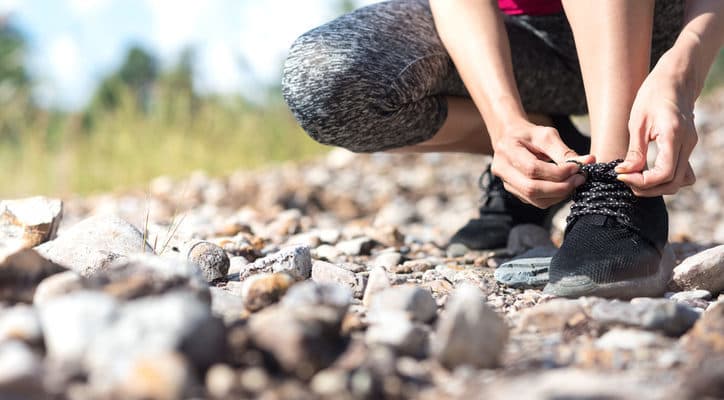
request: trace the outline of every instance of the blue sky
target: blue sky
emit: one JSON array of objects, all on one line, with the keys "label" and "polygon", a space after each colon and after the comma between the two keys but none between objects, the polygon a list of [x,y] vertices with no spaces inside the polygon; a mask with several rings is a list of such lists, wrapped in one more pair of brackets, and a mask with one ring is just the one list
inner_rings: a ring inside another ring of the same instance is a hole
[{"label": "blue sky", "polygon": [[[30,39],[31,49],[28,64],[39,84],[35,93],[43,104],[73,109],[85,104],[99,79],[119,64],[128,46],[138,43],[154,51],[166,65],[172,63],[184,47],[191,45],[198,51],[196,88],[204,92],[230,93],[239,92],[252,96],[261,84],[275,82],[279,75],[279,67],[290,44],[298,35],[335,17],[335,0],[0,0],[0,15],[9,14],[14,22]],[[373,3],[377,0],[357,0],[358,5]]]}]

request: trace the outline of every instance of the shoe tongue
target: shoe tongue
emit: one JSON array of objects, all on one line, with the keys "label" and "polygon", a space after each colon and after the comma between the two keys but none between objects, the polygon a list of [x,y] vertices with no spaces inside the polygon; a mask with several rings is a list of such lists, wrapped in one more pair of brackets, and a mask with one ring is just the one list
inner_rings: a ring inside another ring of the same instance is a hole
[{"label": "shoe tongue", "polygon": [[594,214],[590,214],[588,215],[584,215],[578,218],[580,222],[582,222],[589,225],[593,225],[613,228],[625,226],[621,223],[620,223],[616,217],[604,215]]}]

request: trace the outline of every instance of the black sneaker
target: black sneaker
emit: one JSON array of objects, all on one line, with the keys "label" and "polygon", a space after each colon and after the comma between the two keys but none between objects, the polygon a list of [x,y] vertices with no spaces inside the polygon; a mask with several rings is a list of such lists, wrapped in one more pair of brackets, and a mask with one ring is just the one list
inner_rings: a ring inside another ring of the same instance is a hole
[{"label": "black sneaker", "polygon": [[[504,189],[503,183],[501,179],[493,175],[489,166],[479,179],[479,186],[483,194],[479,211],[479,217],[471,220],[454,234],[448,244],[460,243],[469,249],[480,250],[485,250],[502,248],[506,246],[510,230],[515,226],[521,224],[534,224],[549,228],[552,216],[564,203],[559,204],[548,209],[541,209],[523,202]],[[590,138],[586,137],[573,125],[568,116],[554,114],[551,118],[555,127],[566,144],[579,154],[588,154],[590,147]]]},{"label": "black sneaker", "polygon": [[568,218],[563,244],[551,261],[549,272],[549,282],[544,289],[545,293],[566,297],[593,296],[623,298],[660,296],[664,292],[673,268],[673,261],[666,257],[666,262],[662,262],[668,235],[668,214],[662,197],[636,197],[627,185],[616,179],[615,167],[621,160],[612,162],[583,165],[580,169],[587,179],[585,183],[577,188],[573,196],[574,203]]}]

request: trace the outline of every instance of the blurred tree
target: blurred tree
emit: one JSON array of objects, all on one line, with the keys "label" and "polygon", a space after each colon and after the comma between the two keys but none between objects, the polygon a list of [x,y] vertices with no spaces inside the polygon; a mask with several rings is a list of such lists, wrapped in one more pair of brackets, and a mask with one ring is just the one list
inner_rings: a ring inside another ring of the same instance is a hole
[{"label": "blurred tree", "polygon": [[337,11],[341,14],[349,13],[350,12],[357,8],[357,6],[354,0],[338,0],[336,6],[336,11]]},{"label": "blurred tree", "polygon": [[174,65],[162,72],[158,80],[156,91],[154,98],[155,103],[154,105],[166,120],[172,120],[177,114],[193,116],[198,108],[200,100],[193,87],[194,69],[194,65],[196,57],[196,53],[194,49],[189,47],[183,50]]},{"label": "blurred tree", "polygon": [[31,96],[32,83],[25,66],[25,62],[27,50],[27,41],[23,34],[17,29],[7,17],[0,17],[0,138],[4,140],[18,140],[23,124],[30,118],[34,108]]}]

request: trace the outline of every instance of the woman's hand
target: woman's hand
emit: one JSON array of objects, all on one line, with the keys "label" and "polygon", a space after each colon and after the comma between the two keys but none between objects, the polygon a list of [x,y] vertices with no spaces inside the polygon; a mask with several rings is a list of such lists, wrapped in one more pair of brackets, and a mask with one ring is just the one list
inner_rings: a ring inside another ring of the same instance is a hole
[{"label": "woman's hand", "polygon": [[593,156],[580,156],[565,145],[554,128],[538,126],[525,121],[507,126],[505,131],[494,143],[495,151],[491,168],[492,172],[503,180],[505,189],[512,193],[525,202],[541,208],[547,208],[567,198],[575,188],[585,181],[584,176],[577,174],[580,166],[565,161],[574,160],[586,164],[594,162]]},{"label": "woman's hand", "polygon": [[[637,196],[655,196],[675,193],[682,187],[691,185],[697,180],[689,162],[689,158],[697,142],[697,134],[694,122],[692,89],[687,85],[686,80],[679,77],[667,63],[671,62],[663,57],[644,82],[638,92],[632,108],[629,123],[630,141],[626,160],[615,169],[619,174],[618,179],[629,185]],[[657,144],[658,151],[653,167],[645,171],[648,145],[653,141]]]}]

